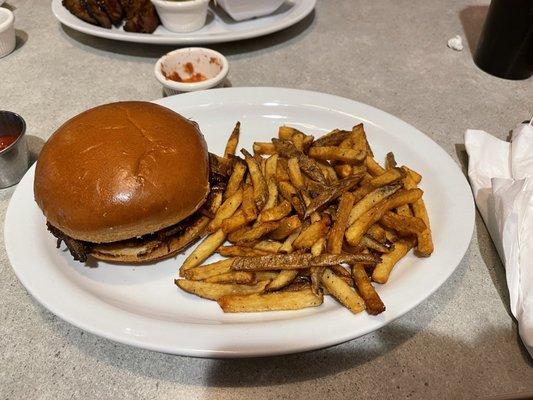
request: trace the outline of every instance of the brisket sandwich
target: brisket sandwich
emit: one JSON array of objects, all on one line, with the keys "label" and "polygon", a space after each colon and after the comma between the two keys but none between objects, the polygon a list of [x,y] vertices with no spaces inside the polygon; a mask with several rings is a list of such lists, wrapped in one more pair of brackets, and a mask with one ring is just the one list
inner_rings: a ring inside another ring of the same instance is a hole
[{"label": "brisket sandwich", "polygon": [[[144,263],[171,256],[183,250],[201,236],[212,215],[211,193],[222,185],[225,178],[209,172],[209,155],[205,141],[196,124],[164,107],[149,102],[119,102],[93,108],[69,120],[54,133],[44,146],[37,162],[34,185],[35,199],[47,219],[48,230],[58,239],[58,247],[63,241],[76,260],[84,262],[90,256],[102,260],[126,263]],[[210,188],[210,179],[216,181]]]}]

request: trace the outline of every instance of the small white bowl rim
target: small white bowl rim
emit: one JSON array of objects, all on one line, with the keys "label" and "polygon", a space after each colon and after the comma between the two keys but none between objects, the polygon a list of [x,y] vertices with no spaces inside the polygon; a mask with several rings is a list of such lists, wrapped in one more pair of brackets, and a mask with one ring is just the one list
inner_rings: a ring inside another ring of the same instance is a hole
[{"label": "small white bowl rim", "polygon": [[[189,47],[172,51],[159,58],[155,65],[154,70],[156,78],[163,86],[183,92],[200,90],[212,88],[221,82],[227,75],[229,71],[229,63],[225,56],[215,50],[199,47]],[[212,78],[200,82],[192,83],[176,82],[165,78],[161,71],[161,66],[163,61],[167,56],[178,53],[192,53],[190,52],[207,53],[216,57],[221,61],[222,67],[219,73]]]},{"label": "small white bowl rim", "polygon": [[184,10],[189,9],[195,8],[206,3],[211,0],[190,0],[182,2],[178,1],[162,0],[150,0],[154,3],[168,9]]},{"label": "small white bowl rim", "polygon": [[1,23],[0,24],[0,32],[2,32],[8,29],[14,22],[14,14],[9,10],[5,8],[0,8],[0,14],[3,14],[8,16],[7,20]]}]

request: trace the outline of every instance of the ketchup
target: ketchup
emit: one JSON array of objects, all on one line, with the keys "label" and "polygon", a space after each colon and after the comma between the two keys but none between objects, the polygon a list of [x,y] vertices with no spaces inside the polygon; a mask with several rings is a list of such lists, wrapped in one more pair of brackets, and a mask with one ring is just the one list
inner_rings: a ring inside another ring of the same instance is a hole
[{"label": "ketchup", "polygon": [[203,81],[207,79],[203,74],[199,73],[195,73],[193,64],[189,62],[185,64],[184,69],[187,74],[189,74],[189,78],[183,78],[175,71],[168,73],[164,70],[162,70],[163,75],[168,79],[178,82],[189,83],[194,83]]},{"label": "ketchup", "polygon": [[16,141],[18,137],[17,135],[6,135],[4,136],[0,136],[0,151],[4,150]]}]

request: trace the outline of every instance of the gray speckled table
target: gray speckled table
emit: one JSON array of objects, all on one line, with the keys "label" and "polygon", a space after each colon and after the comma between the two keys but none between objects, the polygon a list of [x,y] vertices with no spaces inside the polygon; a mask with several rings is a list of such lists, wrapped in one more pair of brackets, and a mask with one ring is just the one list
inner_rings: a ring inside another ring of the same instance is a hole
[{"label": "gray speckled table", "polygon": [[[127,398],[211,399],[384,398],[475,398],[507,393],[533,392],[533,366],[518,338],[516,324],[510,315],[503,268],[479,215],[470,248],[454,274],[433,296],[405,316],[373,334],[326,350],[269,359],[225,360],[194,359],[154,353],[117,344],[83,332],[51,314],[33,300],[17,280],[1,245],[0,261],[0,399]],[[466,162],[461,147],[463,131],[469,127],[485,129],[502,138],[518,122],[532,116],[533,81],[505,81],[485,74],[473,65],[468,43],[475,42],[487,1],[446,0],[319,0],[315,14],[288,30],[259,39],[214,46],[229,57],[232,66],[230,76],[233,86],[283,86],[329,92],[371,104],[404,119],[432,137],[460,164]],[[159,98],[162,90],[151,73],[155,59],[171,48],[99,40],[62,27],[53,17],[47,0],[7,0],[7,6],[15,11],[19,46],[14,53],[0,61],[0,108],[18,112],[26,118],[32,148],[36,153],[44,140],[66,119],[91,106],[117,100]],[[446,47],[447,39],[457,34],[467,38],[464,52],[454,52]],[[12,193],[13,188],[0,191],[0,211],[2,219]]]}]

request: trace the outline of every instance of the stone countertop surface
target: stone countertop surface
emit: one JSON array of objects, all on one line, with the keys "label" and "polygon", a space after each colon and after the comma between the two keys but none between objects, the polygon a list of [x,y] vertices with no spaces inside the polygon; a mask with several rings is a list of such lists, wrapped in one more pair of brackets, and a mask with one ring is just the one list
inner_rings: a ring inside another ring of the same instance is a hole
[{"label": "stone countertop surface", "polygon": [[[371,334],[324,350],[274,358],[229,360],[198,359],[161,354],[118,344],[77,329],[47,311],[26,292],[13,273],[2,244],[0,254],[0,399],[105,399],[112,398],[191,399],[275,399],[476,398],[506,394],[533,393],[533,370],[531,361],[518,337],[516,324],[510,313],[504,270],[481,218],[476,214],[476,226],[470,247],[454,274],[436,293],[402,318]],[[231,64],[230,79],[233,86],[279,86],[327,92],[367,103],[395,115],[422,130],[448,152],[458,164],[465,165],[463,135],[466,128],[484,129],[503,139],[518,122],[532,117],[533,80],[509,81],[487,75],[473,64],[471,54],[487,8],[487,1],[465,0],[319,0],[315,12],[293,28],[261,38],[211,47],[227,55]],[[31,150],[36,154],[46,138],[68,118],[94,105],[120,100],[152,100],[162,96],[161,87],[152,74],[155,60],[173,47],[114,42],[81,34],[59,24],[52,15],[49,0],[8,0],[4,5],[15,12],[18,43],[16,51],[0,61],[0,108],[15,111],[26,119]],[[459,33],[465,41],[465,50],[459,53],[446,47],[447,40]],[[0,190],[0,212],[3,217],[14,188]]]}]

